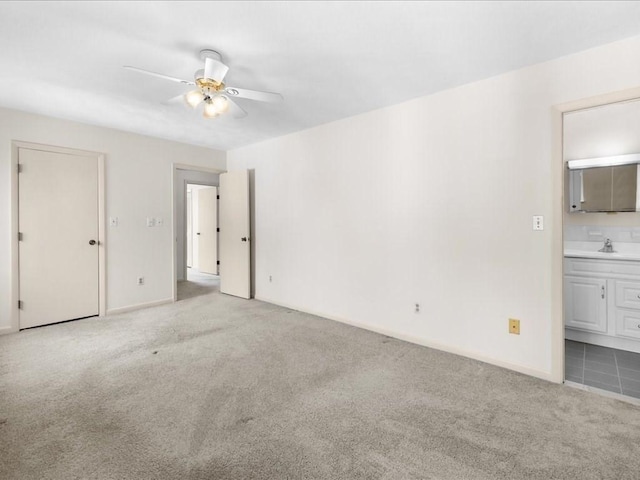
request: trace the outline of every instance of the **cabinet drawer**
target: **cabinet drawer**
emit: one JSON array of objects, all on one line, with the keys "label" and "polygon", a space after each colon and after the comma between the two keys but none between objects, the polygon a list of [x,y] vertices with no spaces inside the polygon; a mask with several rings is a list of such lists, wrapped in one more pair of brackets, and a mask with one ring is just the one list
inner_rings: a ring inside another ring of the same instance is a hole
[{"label": "cabinet drawer", "polygon": [[630,261],[619,261],[581,258],[565,257],[564,262],[565,275],[596,276],[601,276],[604,274],[610,274],[623,277],[628,276],[640,277],[640,262]]},{"label": "cabinet drawer", "polygon": [[640,310],[640,283],[636,282],[619,281],[615,281],[615,298],[616,306],[619,307]]},{"label": "cabinet drawer", "polygon": [[640,339],[640,311],[617,309],[616,312],[616,335]]}]

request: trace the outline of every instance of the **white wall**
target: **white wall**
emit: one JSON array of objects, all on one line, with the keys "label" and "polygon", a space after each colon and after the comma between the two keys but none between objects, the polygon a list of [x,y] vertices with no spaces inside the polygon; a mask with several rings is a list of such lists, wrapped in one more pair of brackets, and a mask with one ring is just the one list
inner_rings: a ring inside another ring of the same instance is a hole
[{"label": "white wall", "polygon": [[[0,332],[10,326],[11,270],[10,260],[11,176],[11,140],[17,140],[101,152],[106,154],[106,215],[119,218],[119,227],[107,227],[107,310],[172,299],[172,213],[171,180],[173,163],[190,164],[204,167],[225,169],[226,153],[133,134],[0,108]],[[146,228],[145,220],[147,216],[160,217],[165,221],[161,227]],[[136,276],[145,276],[145,286],[136,286]]]},{"label": "white wall", "polygon": [[[255,168],[256,297],[488,361],[545,378],[551,378],[552,324],[557,309],[553,271],[561,260],[561,201],[558,194],[561,173],[554,148],[552,106],[579,99],[640,85],[640,38],[635,38],[333,123],[228,152],[228,169]],[[532,215],[544,215],[548,222],[544,232],[532,232]],[[521,319],[521,336],[508,335],[508,317]],[[421,313],[414,313],[414,303],[421,303]]]},{"label": "white wall", "polygon": [[[185,253],[186,215],[186,207],[185,203],[186,193],[185,187],[186,183],[198,184],[215,186],[219,186],[219,174],[210,172],[182,169],[178,169],[174,178],[174,189],[176,201],[176,240],[177,244],[176,259],[176,264],[177,280],[181,281],[185,280],[186,258]],[[215,169],[220,167],[211,167]],[[197,214],[192,212],[193,215]],[[219,169],[224,170],[224,168]]]}]

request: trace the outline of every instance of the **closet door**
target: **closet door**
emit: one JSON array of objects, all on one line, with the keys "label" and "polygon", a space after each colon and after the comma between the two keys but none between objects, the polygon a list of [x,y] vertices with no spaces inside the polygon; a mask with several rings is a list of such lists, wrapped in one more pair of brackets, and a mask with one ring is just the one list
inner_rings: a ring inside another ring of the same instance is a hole
[{"label": "closet door", "polygon": [[19,246],[19,284],[20,300],[19,321],[21,329],[95,315],[99,315],[99,283],[98,200],[98,158],[91,156],[74,155],[24,148],[20,148],[18,154],[20,169],[18,180],[19,222],[20,239]]}]

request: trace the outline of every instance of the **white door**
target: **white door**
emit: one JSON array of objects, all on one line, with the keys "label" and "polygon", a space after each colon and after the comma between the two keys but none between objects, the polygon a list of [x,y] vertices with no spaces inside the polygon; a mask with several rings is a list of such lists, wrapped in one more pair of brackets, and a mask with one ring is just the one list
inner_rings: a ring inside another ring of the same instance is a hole
[{"label": "white door", "polygon": [[220,248],[219,254],[220,258],[220,292],[244,298],[250,298],[250,218],[249,195],[249,178],[247,170],[241,170],[224,173],[220,175],[219,223],[220,227],[220,232],[219,236]]},{"label": "white door", "polygon": [[573,277],[567,276],[565,280],[565,326],[568,327],[603,333],[607,331],[607,318],[606,279]]},{"label": "white door", "polygon": [[196,236],[198,243],[198,268],[200,272],[218,275],[217,234],[217,187],[197,189],[198,201],[198,231]]},{"label": "white door", "polygon": [[186,197],[187,211],[187,215],[186,219],[187,223],[186,231],[187,253],[186,265],[188,268],[193,266],[193,220],[192,215],[193,203],[193,198],[192,191],[187,191]]},{"label": "white door", "polygon": [[21,237],[19,244],[19,290],[21,306],[19,313],[20,328],[26,328],[99,314],[98,180],[98,161],[96,157],[65,154],[21,148],[18,154],[20,169],[18,182],[19,200],[19,230]]}]

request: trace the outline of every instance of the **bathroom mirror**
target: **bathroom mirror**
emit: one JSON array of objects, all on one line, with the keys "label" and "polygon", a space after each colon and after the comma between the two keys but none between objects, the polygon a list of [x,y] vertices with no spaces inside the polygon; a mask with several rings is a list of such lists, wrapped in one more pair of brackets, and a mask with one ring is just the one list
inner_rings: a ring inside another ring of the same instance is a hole
[{"label": "bathroom mirror", "polygon": [[640,172],[638,155],[626,155],[615,157],[608,157],[600,159],[588,159],[571,161],[567,162],[569,170],[569,212],[633,212],[640,211],[640,201],[638,187],[638,176]]}]

